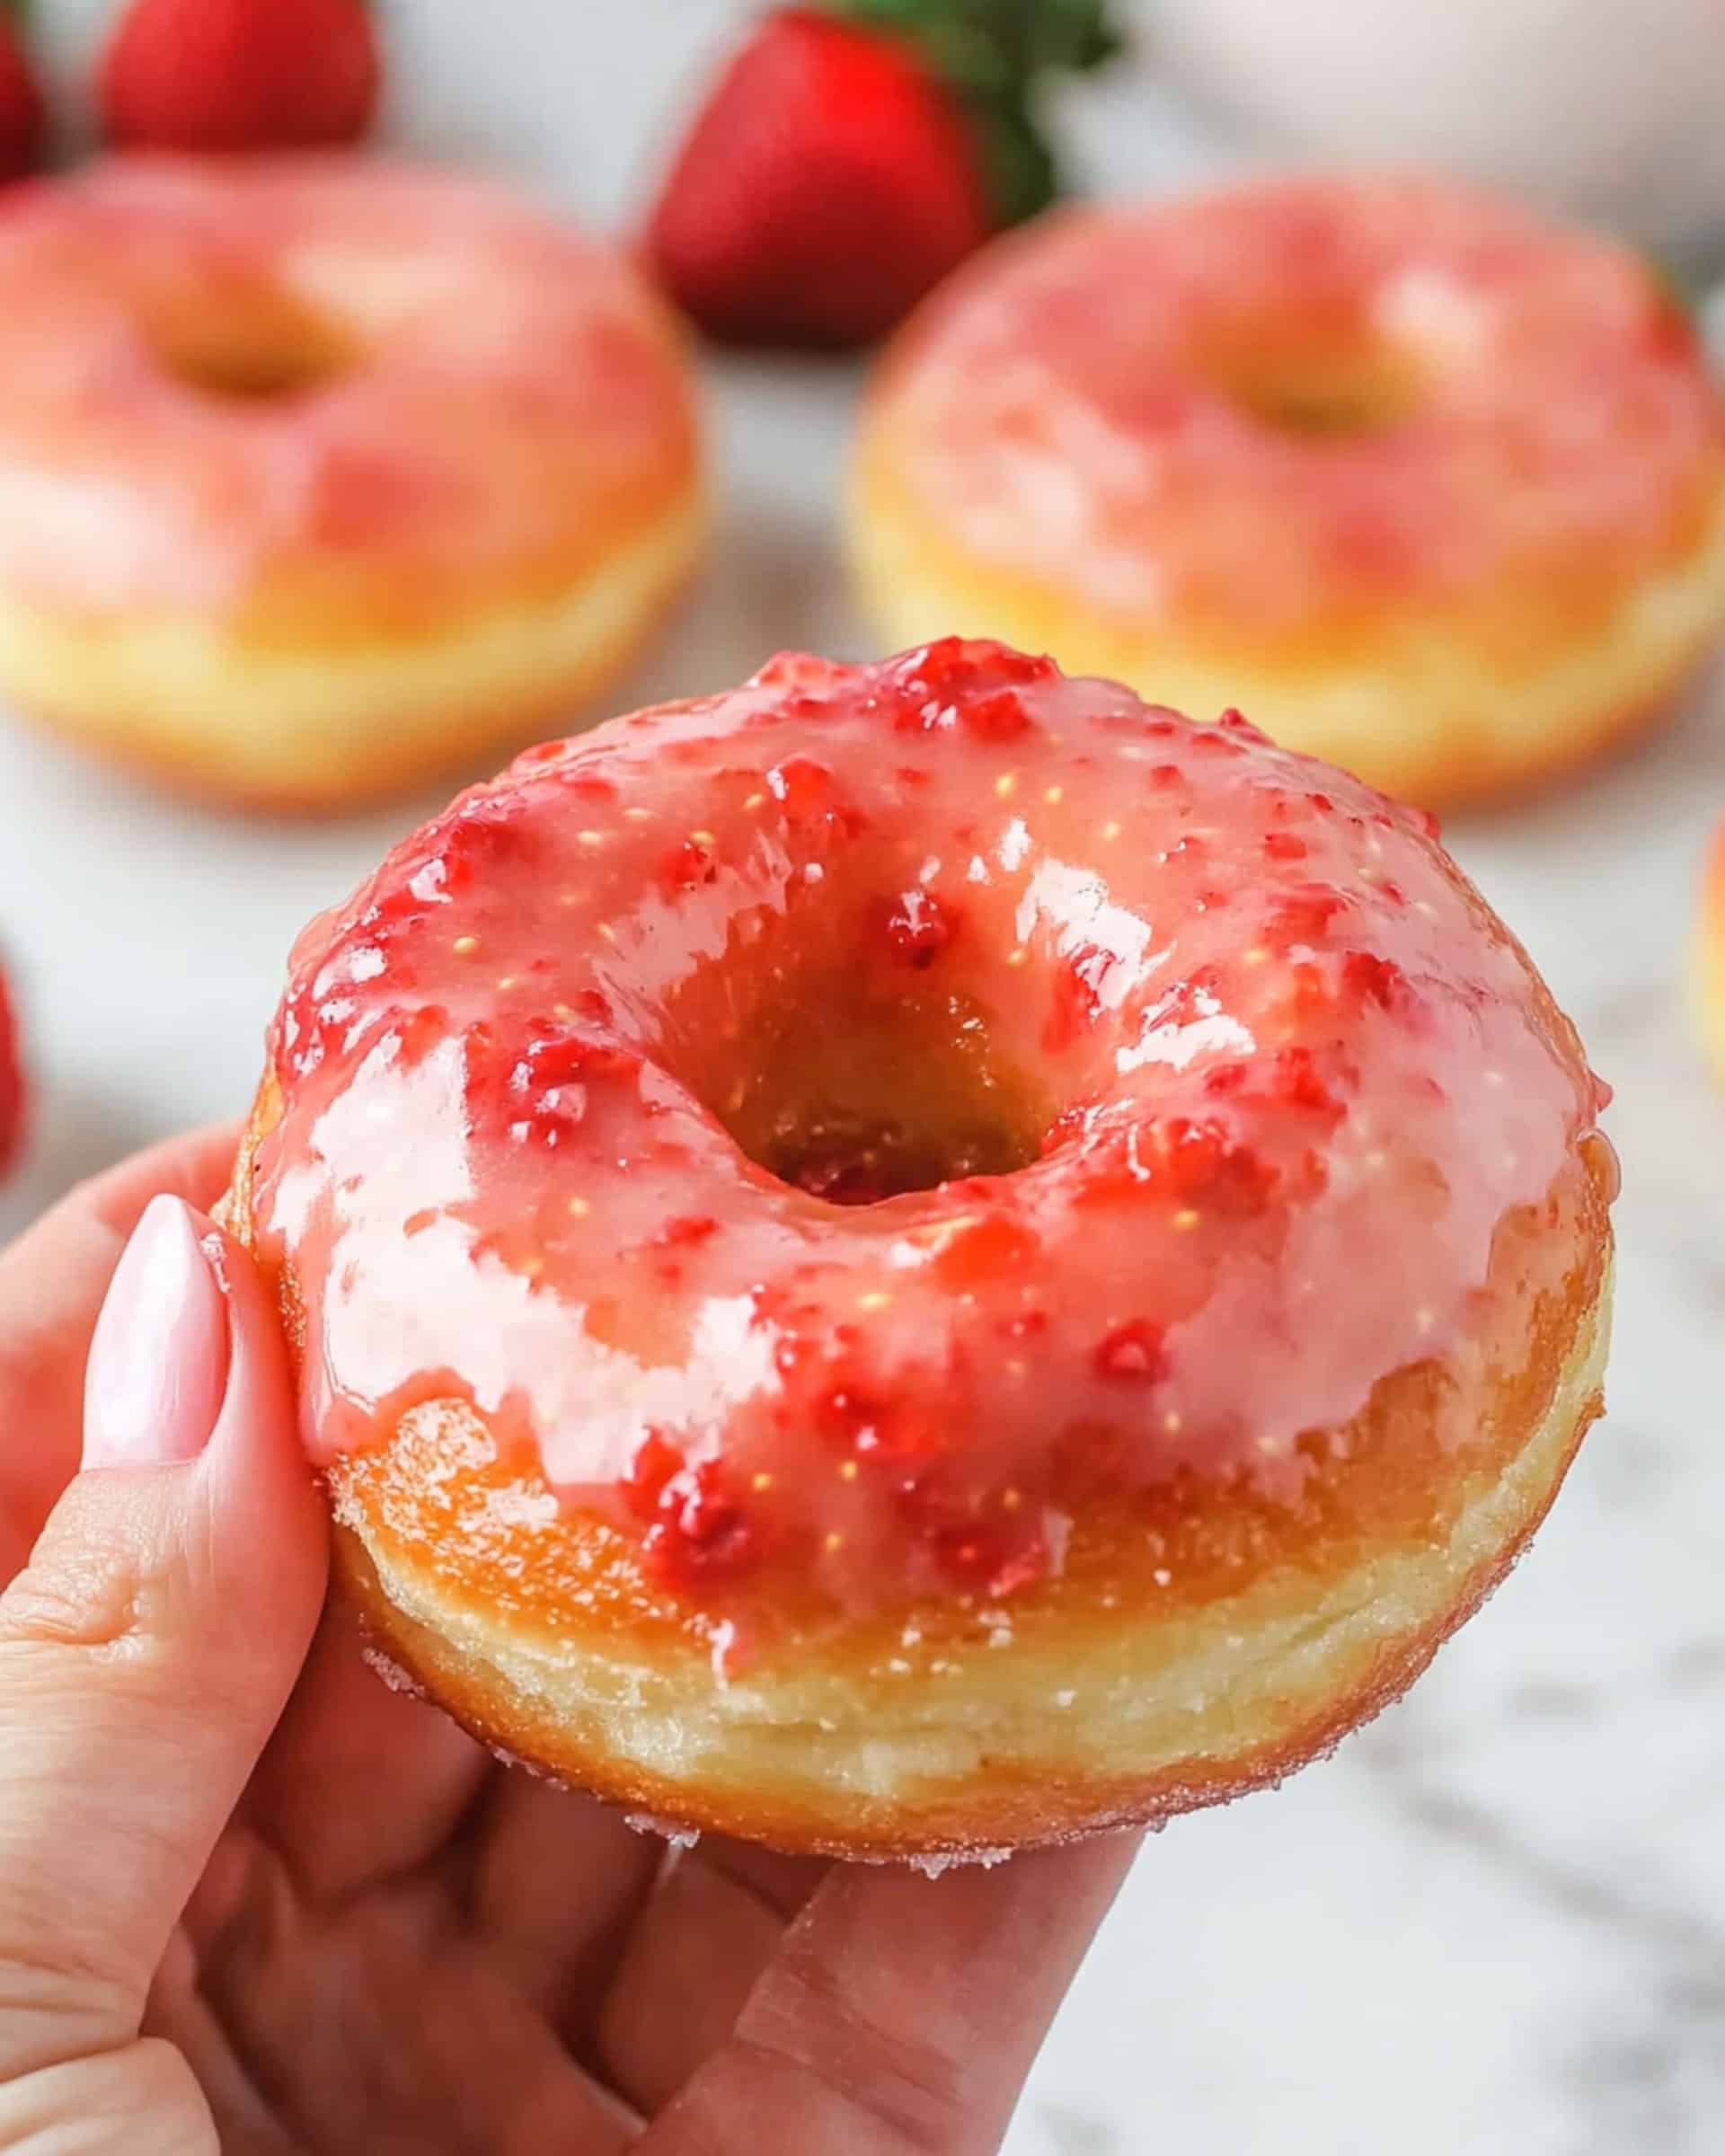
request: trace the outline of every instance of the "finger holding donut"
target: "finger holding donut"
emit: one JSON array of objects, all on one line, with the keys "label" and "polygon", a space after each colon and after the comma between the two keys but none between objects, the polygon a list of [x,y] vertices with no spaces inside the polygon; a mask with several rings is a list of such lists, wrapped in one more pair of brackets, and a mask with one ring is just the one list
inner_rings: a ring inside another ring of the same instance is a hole
[{"label": "finger holding donut", "polygon": [[[279,1327],[244,1256],[176,1196],[152,1197],[115,1275],[91,1349],[81,1467],[0,1599],[0,2144],[28,2150],[68,2145],[164,2155],[217,2147],[208,2107],[182,2054],[141,2034],[147,1994],[183,1908],[235,1806],[298,1672],[323,1596],[327,1547],[311,1481],[296,1443]],[[51,1401],[32,1400],[8,1424],[17,1437],[51,1419]],[[73,1236],[53,1232],[37,1241],[70,1266],[84,1261]],[[8,1357],[31,1356],[9,1332]]]},{"label": "finger holding donut", "polygon": [[234,1134],[215,1131],[159,1149],[80,1189],[0,1257],[0,1427],[24,1436],[0,1455],[0,2139],[9,2150],[139,2156],[293,2143],[333,2156],[364,2142],[426,2151],[509,2145],[689,2151],[732,2145],[767,2121],[788,2145],[993,2150],[1061,1991],[1131,1853],[1120,1840],[936,1884],[879,1870],[852,1877],[717,1842],[670,1856],[598,1806],[508,1772],[428,1710],[378,1692],[339,1612],[325,1624],[266,1754],[238,1796],[305,1648],[323,1577],[326,1528],[297,1452],[277,1329],[241,1254],[197,1209],[226,1174]]}]

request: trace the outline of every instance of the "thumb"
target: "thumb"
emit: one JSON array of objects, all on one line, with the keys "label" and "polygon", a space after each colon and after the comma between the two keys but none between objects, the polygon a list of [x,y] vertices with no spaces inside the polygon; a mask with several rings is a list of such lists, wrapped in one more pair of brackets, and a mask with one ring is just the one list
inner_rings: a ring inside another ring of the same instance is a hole
[{"label": "thumb", "polygon": [[[82,1470],[50,1517],[27,1568],[0,1600],[0,2081],[131,2040],[164,1946],[293,1687],[321,1607],[328,1558],[325,1517],[295,1436],[293,1403],[279,1324],[247,1256],[200,1215],[165,1195],[146,1208],[118,1267],[91,1345]],[[4,1442],[31,1443],[30,1429],[13,1429]]]}]

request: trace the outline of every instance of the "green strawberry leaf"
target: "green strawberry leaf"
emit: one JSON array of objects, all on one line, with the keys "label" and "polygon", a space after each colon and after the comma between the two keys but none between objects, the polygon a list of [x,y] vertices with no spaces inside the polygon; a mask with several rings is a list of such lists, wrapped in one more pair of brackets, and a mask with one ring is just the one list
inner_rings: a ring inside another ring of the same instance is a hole
[{"label": "green strawberry leaf", "polygon": [[1021,111],[982,110],[970,114],[986,188],[1003,227],[1022,222],[1047,208],[1061,191],[1058,170],[1054,155],[1040,130]]},{"label": "green strawberry leaf", "polygon": [[969,23],[954,19],[932,19],[920,22],[914,30],[894,29],[892,33],[913,44],[925,67],[960,99],[1011,101],[1017,93],[1017,82],[1011,59],[995,39]]}]

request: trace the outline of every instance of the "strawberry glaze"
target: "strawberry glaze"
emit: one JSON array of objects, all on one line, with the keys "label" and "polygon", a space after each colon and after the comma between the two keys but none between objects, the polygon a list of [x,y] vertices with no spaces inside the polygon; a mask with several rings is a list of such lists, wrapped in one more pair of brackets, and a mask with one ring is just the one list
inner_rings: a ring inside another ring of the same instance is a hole
[{"label": "strawberry glaze", "polygon": [[[9,198],[0,240],[0,579],[40,602],[69,609],[238,606],[271,577],[350,580],[363,571],[419,608],[473,602],[475,587],[554,566],[570,573],[650,523],[688,482],[694,433],[680,360],[659,308],[620,259],[485,181],[354,156],[306,155],[214,161],[145,156],[111,159]],[[275,393],[224,393],[194,377],[229,370],[241,361],[312,376]]]},{"label": "strawberry glaze", "polygon": [[1131,209],[1075,212],[996,247],[951,281],[922,314],[885,377],[874,423],[896,476],[933,526],[996,572],[1041,579],[1131,623],[1201,627],[1234,642],[1298,634],[1365,610],[1418,606],[1583,611],[1611,601],[1693,545],[1725,472],[1725,423],[1691,325],[1650,268],[1623,249],[1446,182],[1301,177]]},{"label": "strawberry glaze", "polygon": [[0,974],[0,1176],[4,1176],[13,1163],[22,1141],[25,1117],[25,1089],[18,1046],[17,1027],[4,972]]},{"label": "strawberry glaze", "polygon": [[939,1584],[1004,1595],[1058,1566],[1074,1493],[1197,1474],[1297,1497],[1301,1433],[1347,1422],[1386,1372],[1432,1355],[1466,1359],[1499,1225],[1544,1194],[1588,1135],[1603,1095],[1522,953],[1444,855],[1430,823],[1337,773],[1273,747],[1235,715],[1205,727],[995,645],[949,641],[871,667],[783,656],[735,694],[652,711],[531,752],[401,845],[355,897],[302,937],[270,1043],[281,1115],[259,1151],[252,1206],[265,1260],[290,1266],[305,1313],[304,1436],[321,1461],[386,1437],[406,1408],[433,1397],[468,1400],[565,1500],[632,1523],[664,1577],[715,1592],[768,1560],[795,1564],[845,1601]]}]

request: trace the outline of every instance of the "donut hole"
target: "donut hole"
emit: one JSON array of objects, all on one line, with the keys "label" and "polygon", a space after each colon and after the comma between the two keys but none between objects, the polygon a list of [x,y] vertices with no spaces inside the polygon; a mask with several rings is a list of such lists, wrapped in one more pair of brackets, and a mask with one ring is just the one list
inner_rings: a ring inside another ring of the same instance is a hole
[{"label": "donut hole", "polygon": [[204,397],[222,402],[268,402],[300,400],[350,372],[358,357],[356,341],[342,324],[278,285],[248,283],[243,289],[177,300],[146,310],[145,331],[157,363],[173,381]]},{"label": "donut hole", "polygon": [[964,994],[877,994],[843,975],[777,988],[738,1021],[722,1056],[712,1056],[710,1037],[694,1076],[695,1091],[749,1160],[784,1183],[837,1205],[866,1205],[970,1176],[1007,1174],[1039,1159],[1053,1109],[1037,1088],[1002,1056],[983,1006]]},{"label": "donut hole", "polygon": [[1427,385],[1408,352],[1386,340],[1366,334],[1343,340],[1301,340],[1264,333],[1222,342],[1205,356],[1206,373],[1225,398],[1265,429],[1282,435],[1317,438],[1384,434],[1407,423],[1420,408]]}]

